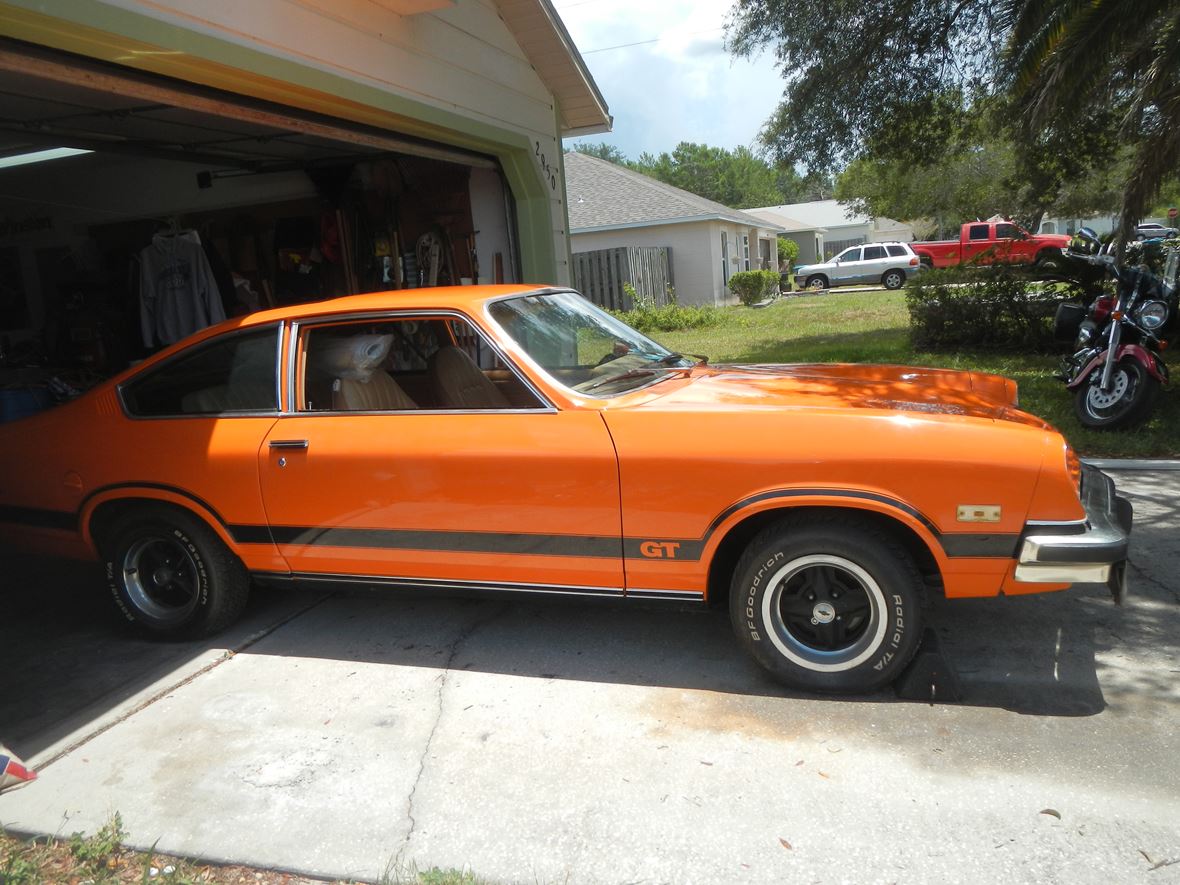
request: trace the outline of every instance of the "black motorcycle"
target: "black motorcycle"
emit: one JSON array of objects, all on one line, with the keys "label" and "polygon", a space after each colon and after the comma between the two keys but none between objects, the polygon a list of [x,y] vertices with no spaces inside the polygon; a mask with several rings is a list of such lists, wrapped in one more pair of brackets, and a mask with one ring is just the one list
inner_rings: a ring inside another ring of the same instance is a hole
[{"label": "black motorcycle", "polygon": [[1163,385],[1168,384],[1168,370],[1160,355],[1168,345],[1168,337],[1177,332],[1177,289],[1145,267],[1121,267],[1103,247],[1093,231],[1084,227],[1074,238],[1067,255],[1101,269],[1116,280],[1115,293],[1099,295],[1088,308],[1074,303],[1061,304],[1056,314],[1054,332],[1062,340],[1074,339],[1074,354],[1064,360],[1058,376],[1075,395],[1075,412],[1083,425],[1094,429],[1116,429],[1136,425],[1148,417]]}]

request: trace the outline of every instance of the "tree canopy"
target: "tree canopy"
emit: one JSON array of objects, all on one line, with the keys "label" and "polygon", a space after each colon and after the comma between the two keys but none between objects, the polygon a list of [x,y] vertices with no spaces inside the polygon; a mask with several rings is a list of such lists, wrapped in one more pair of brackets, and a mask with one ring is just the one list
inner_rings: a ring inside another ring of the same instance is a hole
[{"label": "tree canopy", "polygon": [[779,0],[737,0],[727,26],[728,47],[739,56],[771,49],[785,74],[784,98],[763,129],[762,140],[776,163],[829,171],[848,166],[840,192],[874,206],[887,200],[895,217],[906,217],[906,210],[929,215],[936,206],[965,213],[968,206],[988,203],[983,212],[1004,211],[1033,220],[1043,211],[1122,206],[1124,232],[1140,218],[1180,159],[1180,2],[1130,3],[1125,0],[895,0],[889,3],[843,0],[801,5]]},{"label": "tree canopy", "polygon": [[626,167],[724,205],[740,209],[800,202],[830,197],[834,186],[828,176],[816,175],[802,177],[791,167],[774,167],[763,157],[744,146],[730,149],[682,141],[674,150],[656,155],[645,153],[631,161],[616,147],[606,143],[574,144],[573,149]]}]

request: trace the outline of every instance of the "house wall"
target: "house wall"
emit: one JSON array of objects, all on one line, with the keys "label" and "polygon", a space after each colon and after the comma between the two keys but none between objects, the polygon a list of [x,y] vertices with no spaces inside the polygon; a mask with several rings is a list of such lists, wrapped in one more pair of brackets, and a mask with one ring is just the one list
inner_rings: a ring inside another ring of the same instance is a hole
[{"label": "house wall", "polygon": [[659,225],[626,229],[572,234],[570,240],[573,254],[601,249],[631,246],[648,246],[669,247],[671,251],[673,283],[679,303],[716,305],[729,303],[729,297],[721,282],[720,224],[716,222],[695,222],[681,224]]},{"label": "house wall", "polygon": [[8,36],[109,61],[494,155],[500,160],[517,204],[524,278],[569,282],[556,102],[499,16],[493,0],[465,0],[436,12],[403,17],[370,0],[164,0],[72,0],[67,4],[47,4],[38,0],[0,0],[0,16]]},{"label": "house wall", "polygon": [[[629,228],[611,231],[575,232],[570,236],[571,249],[574,254],[602,249],[632,246],[655,246],[671,248],[672,272],[677,299],[680,304],[721,306],[736,304],[737,300],[724,284],[728,276],[723,275],[721,232],[727,232],[729,244],[729,275],[746,269],[741,237],[748,234],[750,240],[750,269],[759,270],[758,238],[770,240],[773,246],[773,234],[763,229],[718,221],[703,221]],[[772,248],[772,270],[778,272],[777,251]]]},{"label": "house wall", "polygon": [[795,264],[810,264],[822,261],[823,247],[823,235],[811,230],[790,232],[781,236],[796,243],[799,248],[799,254]]}]

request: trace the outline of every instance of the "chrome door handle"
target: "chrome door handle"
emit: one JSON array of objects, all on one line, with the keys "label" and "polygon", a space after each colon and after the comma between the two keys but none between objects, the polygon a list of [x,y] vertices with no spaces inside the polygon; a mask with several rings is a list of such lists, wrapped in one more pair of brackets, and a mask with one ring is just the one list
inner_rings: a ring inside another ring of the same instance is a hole
[{"label": "chrome door handle", "polygon": [[271,449],[309,449],[309,441],[305,439],[303,440],[273,440],[268,443]]}]

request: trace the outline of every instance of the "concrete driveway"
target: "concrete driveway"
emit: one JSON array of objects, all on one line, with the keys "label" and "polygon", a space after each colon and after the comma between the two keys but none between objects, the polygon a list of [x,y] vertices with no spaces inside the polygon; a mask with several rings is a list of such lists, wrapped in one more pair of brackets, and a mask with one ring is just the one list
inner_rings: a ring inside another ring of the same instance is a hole
[{"label": "concrete driveway", "polygon": [[928,616],[958,667],[967,697],[956,705],[901,701],[890,692],[847,701],[785,693],[739,652],[723,614],[438,599],[420,596],[257,594],[243,624],[214,644],[164,644],[133,638],[110,615],[101,584],[87,569],[8,555],[3,565],[6,610],[0,656],[0,737],[41,770],[36,783],[0,798],[0,822],[12,831],[61,834],[94,830],[119,810],[135,846],[331,877],[379,879],[439,865],[503,882],[1180,882],[1180,470],[1114,474],[1137,508],[1132,599],[1120,610],[1097,587],[1038,597],[936,603]]}]

